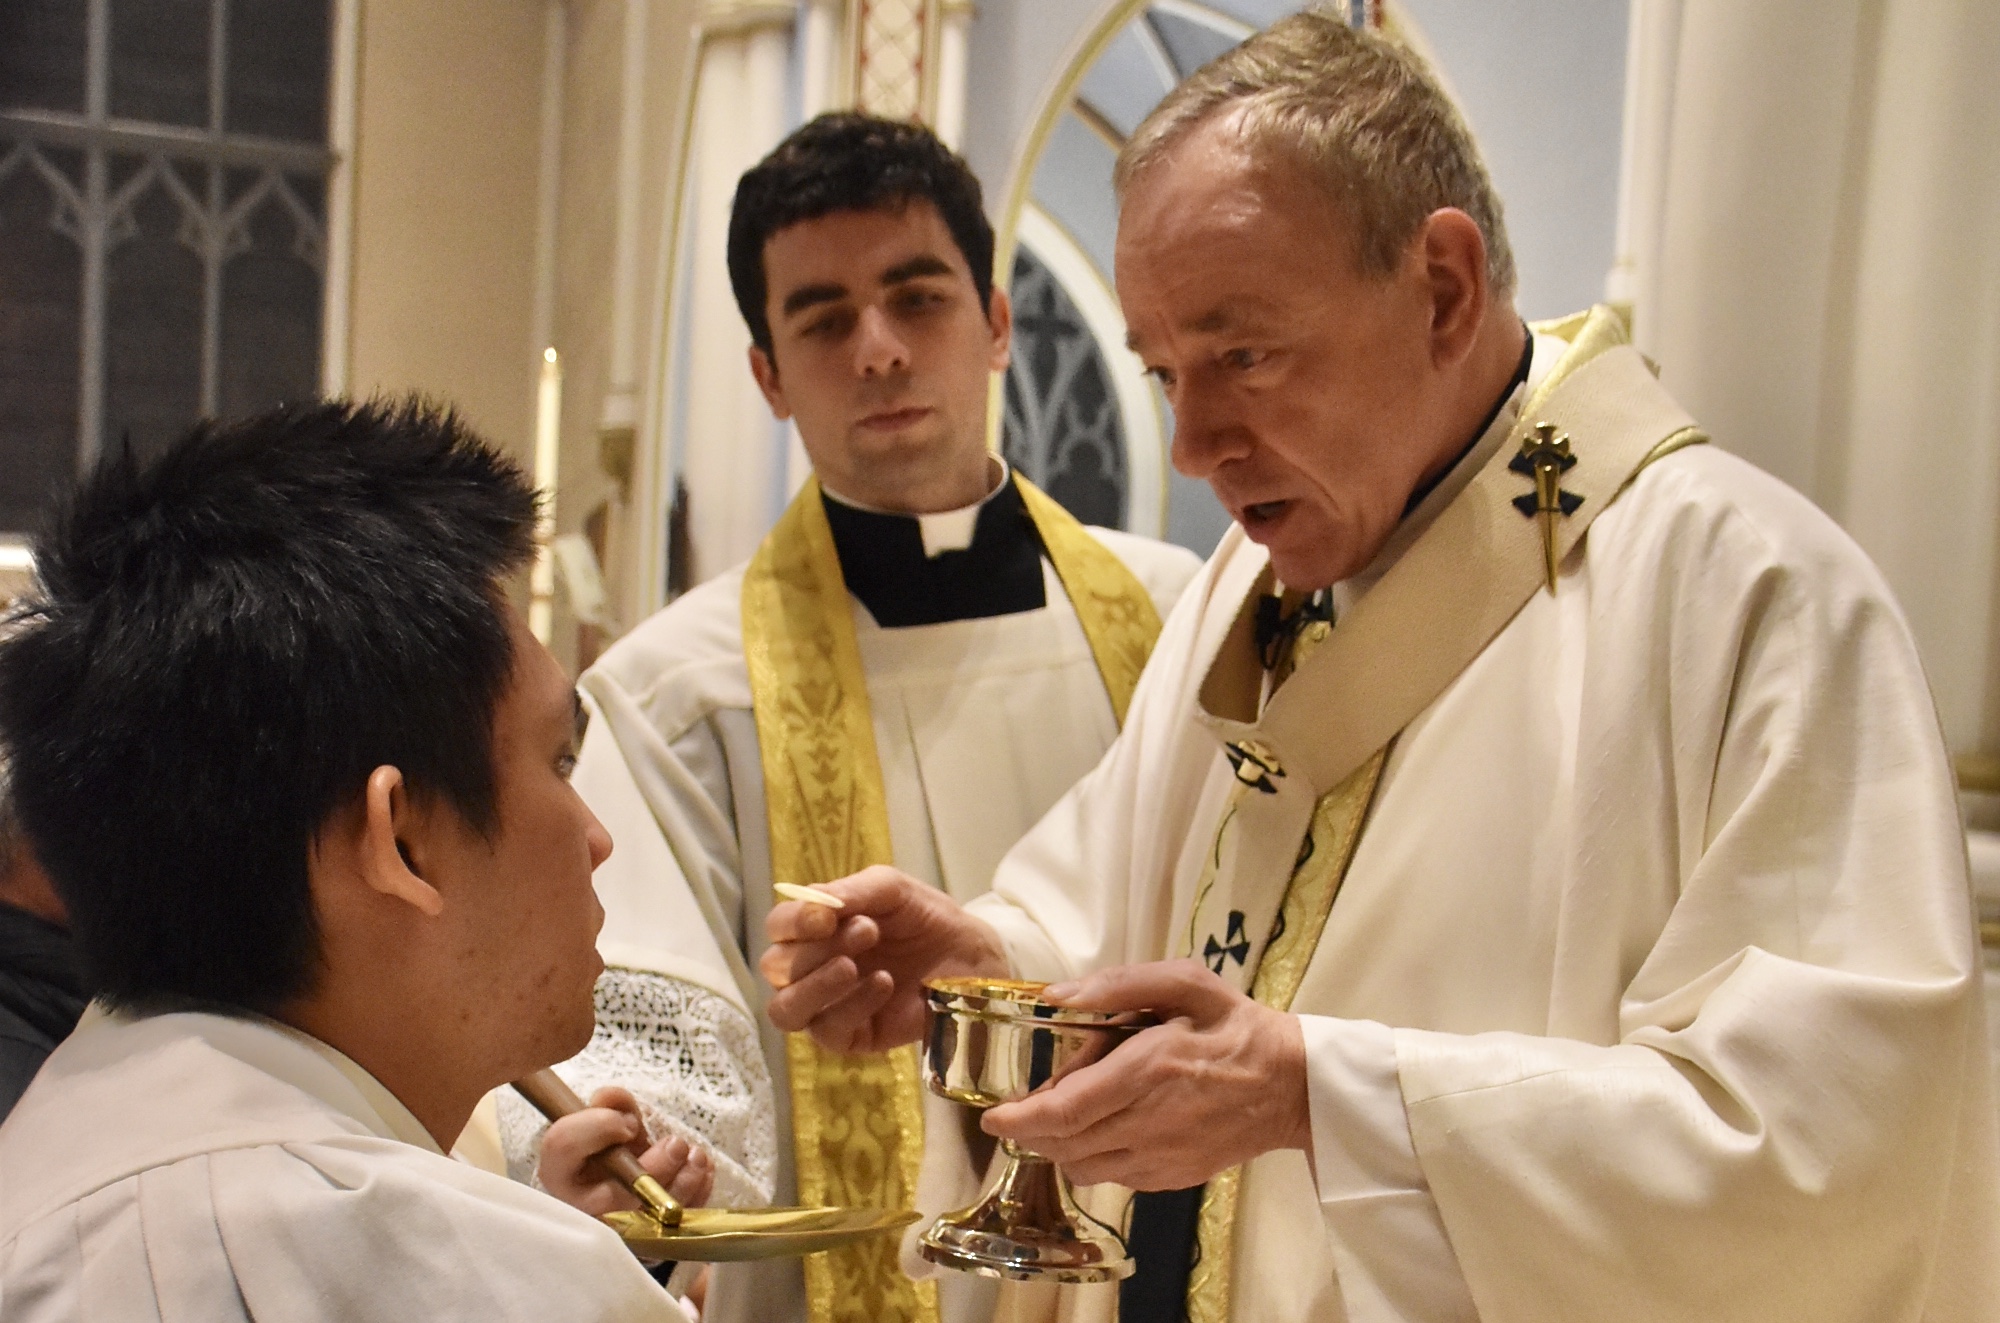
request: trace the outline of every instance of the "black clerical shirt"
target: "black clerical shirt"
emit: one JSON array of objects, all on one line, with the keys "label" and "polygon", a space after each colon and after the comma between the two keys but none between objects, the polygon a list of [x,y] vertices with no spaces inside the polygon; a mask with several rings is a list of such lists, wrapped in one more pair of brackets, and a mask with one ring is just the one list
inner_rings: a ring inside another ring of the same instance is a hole
[{"label": "black clerical shirt", "polygon": [[823,494],[822,499],[846,585],[885,629],[1036,611],[1046,605],[1041,541],[1010,471],[1001,487],[979,507],[971,543],[964,548],[927,556],[919,520],[915,516],[863,510]]}]

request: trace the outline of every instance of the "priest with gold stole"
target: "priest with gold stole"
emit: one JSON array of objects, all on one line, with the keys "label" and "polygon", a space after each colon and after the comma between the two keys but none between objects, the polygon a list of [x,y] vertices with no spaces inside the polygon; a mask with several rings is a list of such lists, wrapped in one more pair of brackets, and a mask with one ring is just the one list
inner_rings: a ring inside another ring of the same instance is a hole
[{"label": "priest with gold stole", "polygon": [[1118,286],[1134,345],[1176,406],[1175,464],[1210,482],[1239,522],[1167,623],[1117,745],[1002,863],[991,894],[962,908],[881,868],[833,884],[846,910],[786,904],[771,915],[770,1017],[839,1051],[885,1050],[922,1032],[924,977],[961,971],[1051,980],[1049,1000],[1101,1010],[1150,1009],[1164,1021],[1041,1093],[985,1112],[984,1129],[1061,1163],[1073,1180],[1135,1187],[1127,1321],[1991,1319],[2000,1291],[1996,1118],[1954,784],[1910,634],[1877,571],[1806,501],[1704,439],[1604,309],[1529,331],[1518,320],[1501,210],[1464,125],[1412,55],[1322,15],[1289,18],[1196,74],[1153,113],[1122,154]]},{"label": "priest with gold stole", "polygon": [[[923,1094],[912,1052],[849,1060],[762,1022],[763,987],[754,974],[777,884],[816,884],[885,863],[962,902],[982,895],[1001,856],[1109,747],[1163,617],[1200,567],[1187,550],[1080,524],[986,449],[991,376],[1008,361],[1010,314],[1005,290],[992,288],[993,236],[971,171],[921,126],[833,114],[803,127],[740,181],[729,240],[732,282],[752,339],[749,365],[777,417],[794,419],[815,472],[749,563],[704,583],[622,639],[579,682],[594,715],[574,781],[620,843],[596,882],[607,911],[597,1041],[563,1070],[577,1086],[624,1085],[661,1120],[714,1150],[718,1200],[948,1209],[970,1200],[983,1173],[957,1110]],[[709,1320],[938,1320],[985,1323],[996,1309],[997,1284],[960,1276],[912,1282],[892,1240],[796,1262],[716,1266],[704,1311]],[[517,1171],[531,1167],[537,1124],[518,1104],[503,1101],[502,1130]],[[776,1079],[776,1125],[744,1099],[771,1096]]]}]

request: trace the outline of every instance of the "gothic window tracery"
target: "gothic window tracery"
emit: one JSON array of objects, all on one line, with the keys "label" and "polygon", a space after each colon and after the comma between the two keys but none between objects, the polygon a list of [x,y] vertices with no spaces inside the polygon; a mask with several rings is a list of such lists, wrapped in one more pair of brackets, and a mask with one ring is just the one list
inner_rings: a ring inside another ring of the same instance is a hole
[{"label": "gothic window tracery", "polygon": [[325,130],[331,17],[326,0],[279,6],[228,0],[10,0],[0,8],[0,472],[0,535],[30,529],[55,483],[125,437],[142,450],[162,443],[200,416],[237,414],[318,392],[321,302],[327,246],[326,181],[333,163]]},{"label": "gothic window tracery", "polygon": [[1012,355],[1006,377],[1003,452],[1008,460],[1085,524],[1124,527],[1127,483],[1126,445],[1122,421],[1102,348],[1077,306],[1047,266],[1025,244],[1016,251],[1010,291],[1015,315]]}]

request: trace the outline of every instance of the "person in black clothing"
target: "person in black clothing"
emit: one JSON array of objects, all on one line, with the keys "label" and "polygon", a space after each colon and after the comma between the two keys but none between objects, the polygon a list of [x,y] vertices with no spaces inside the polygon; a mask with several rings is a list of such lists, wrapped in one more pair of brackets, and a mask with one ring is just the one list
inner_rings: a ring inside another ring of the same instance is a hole
[{"label": "person in black clothing", "polygon": [[0,1121],[4,1120],[45,1059],[76,1025],[89,999],[77,955],[66,928],[66,912],[12,813],[5,782],[4,763],[0,761]]}]

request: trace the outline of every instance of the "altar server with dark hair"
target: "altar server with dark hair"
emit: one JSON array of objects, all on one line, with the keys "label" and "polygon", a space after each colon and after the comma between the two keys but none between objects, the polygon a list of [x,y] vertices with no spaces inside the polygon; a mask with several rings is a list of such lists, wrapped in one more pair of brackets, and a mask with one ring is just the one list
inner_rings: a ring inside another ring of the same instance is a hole
[{"label": "altar server with dark hair", "polygon": [[127,449],[100,462],[35,547],[38,584],[21,630],[0,646],[0,726],[20,820],[63,902],[97,1000],[0,1127],[0,1316],[15,1323],[121,1320],[642,1320],[682,1316],[609,1228],[552,1198],[445,1156],[483,1093],[572,1054],[590,1038],[600,910],[589,877],[611,849],[606,832],[568,783],[583,715],[575,690],[505,597],[505,580],[530,557],[537,500],[522,473],[447,414],[423,406],[326,402],[196,431],[144,462]]}]

